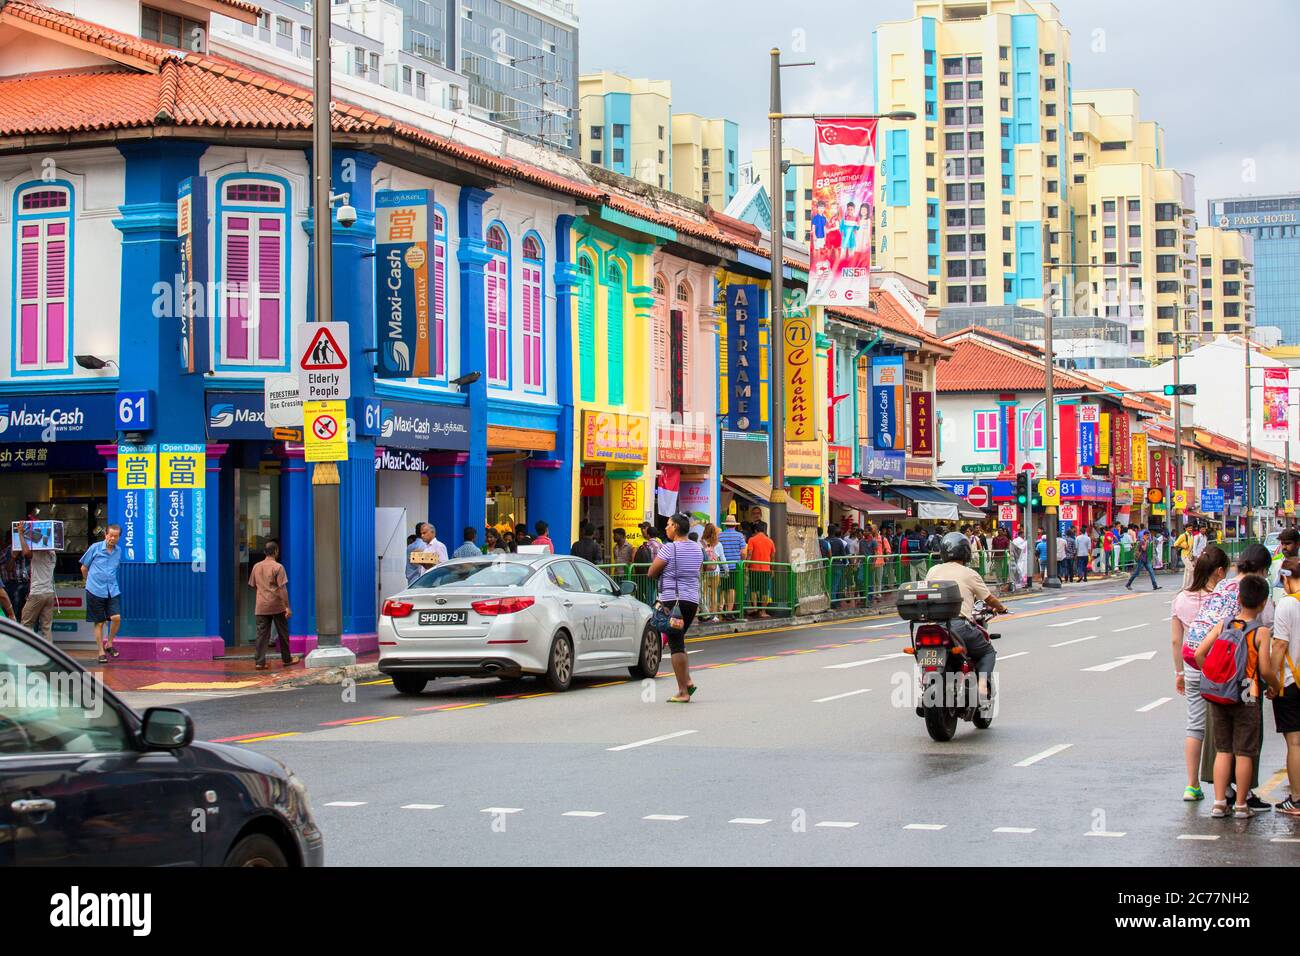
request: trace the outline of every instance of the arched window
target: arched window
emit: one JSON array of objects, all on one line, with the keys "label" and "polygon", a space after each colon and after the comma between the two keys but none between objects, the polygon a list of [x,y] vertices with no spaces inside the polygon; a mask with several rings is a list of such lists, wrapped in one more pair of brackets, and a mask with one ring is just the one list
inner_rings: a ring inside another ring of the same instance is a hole
[{"label": "arched window", "polygon": [[544,255],[542,244],[535,234],[525,236],[522,246],[523,342],[524,357],[523,379],[526,390],[544,391],[544,330],[545,326]]},{"label": "arched window", "polygon": [[654,279],[654,295],[658,297],[664,297],[666,294],[666,283],[664,277],[661,275],[657,274]]},{"label": "arched window", "polygon": [[678,282],[675,292],[675,308],[679,312],[680,332],[675,343],[680,353],[677,366],[680,370],[681,389],[684,395],[690,395],[692,335],[695,320],[692,314],[692,289],[687,281]]},{"label": "arched window", "polygon": [[488,384],[507,387],[510,383],[509,275],[508,242],[504,229],[496,225],[489,227],[486,237],[486,245],[494,253],[485,267]]},{"label": "arched window", "polygon": [[447,344],[447,312],[446,293],[447,271],[447,233],[445,212],[442,207],[436,206],[434,212],[433,283],[433,337],[432,374],[435,379],[445,380],[447,376],[446,352]]},{"label": "arched window", "polygon": [[218,187],[219,254],[223,304],[219,330],[221,340],[220,363],[227,366],[285,365],[286,336],[288,327],[287,258],[288,189],[278,181],[251,177],[220,180]]},{"label": "arched window", "polygon": [[595,401],[595,366],[596,358],[595,335],[595,269],[592,259],[585,254],[579,256],[578,265],[579,282],[578,297],[579,383],[581,401]]},{"label": "arched window", "polygon": [[607,294],[608,400],[611,405],[621,405],[624,400],[624,296],[623,273],[618,262],[611,260],[607,269]]},{"label": "arched window", "polygon": [[15,278],[15,345],[12,365],[15,372],[46,372],[70,370],[71,300],[72,191],[70,186],[42,183],[19,189],[15,197],[15,240],[13,271]]}]

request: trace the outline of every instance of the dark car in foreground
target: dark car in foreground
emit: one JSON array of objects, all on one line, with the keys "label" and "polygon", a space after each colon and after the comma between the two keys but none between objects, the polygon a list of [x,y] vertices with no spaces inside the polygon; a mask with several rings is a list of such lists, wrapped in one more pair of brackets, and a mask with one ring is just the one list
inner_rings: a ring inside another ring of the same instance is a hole
[{"label": "dark car in foreground", "polygon": [[246,749],[195,741],[192,717],[180,708],[154,707],[139,716],[77,662],[12,621],[0,617],[0,865],[99,865],[318,866],[323,863],[323,844],[302,782],[278,761]]}]

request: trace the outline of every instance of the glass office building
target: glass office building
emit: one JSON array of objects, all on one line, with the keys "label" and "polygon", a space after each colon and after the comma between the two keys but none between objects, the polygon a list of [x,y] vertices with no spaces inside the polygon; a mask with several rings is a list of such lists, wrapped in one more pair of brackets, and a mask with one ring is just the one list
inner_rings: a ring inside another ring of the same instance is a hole
[{"label": "glass office building", "polygon": [[1281,195],[1210,200],[1208,207],[1208,224],[1227,230],[1241,231],[1251,235],[1254,243],[1255,323],[1257,327],[1275,326],[1281,329],[1283,345],[1300,345],[1300,192]]}]

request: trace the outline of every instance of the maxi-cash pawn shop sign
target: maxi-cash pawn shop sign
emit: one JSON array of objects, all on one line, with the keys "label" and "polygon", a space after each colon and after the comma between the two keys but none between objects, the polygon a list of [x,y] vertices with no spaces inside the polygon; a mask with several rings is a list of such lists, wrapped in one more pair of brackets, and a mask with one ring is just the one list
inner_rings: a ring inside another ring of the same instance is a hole
[{"label": "maxi-cash pawn shop sign", "polygon": [[348,457],[348,449],[346,419],[346,403],[341,401],[304,402],[304,459],[308,462],[345,461]]},{"label": "maxi-cash pawn shop sign", "polygon": [[344,322],[308,322],[297,326],[296,349],[300,399],[304,402],[347,400],[351,397],[350,386],[348,323]]}]

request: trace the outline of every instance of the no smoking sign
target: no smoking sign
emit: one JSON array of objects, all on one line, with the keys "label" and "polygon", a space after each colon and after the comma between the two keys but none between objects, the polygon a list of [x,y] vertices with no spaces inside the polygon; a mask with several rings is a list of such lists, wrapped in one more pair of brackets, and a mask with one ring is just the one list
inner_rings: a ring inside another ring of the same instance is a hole
[{"label": "no smoking sign", "polygon": [[346,403],[342,401],[311,401],[303,403],[304,419],[304,459],[309,462],[343,461],[348,459],[348,446],[345,427]]}]

